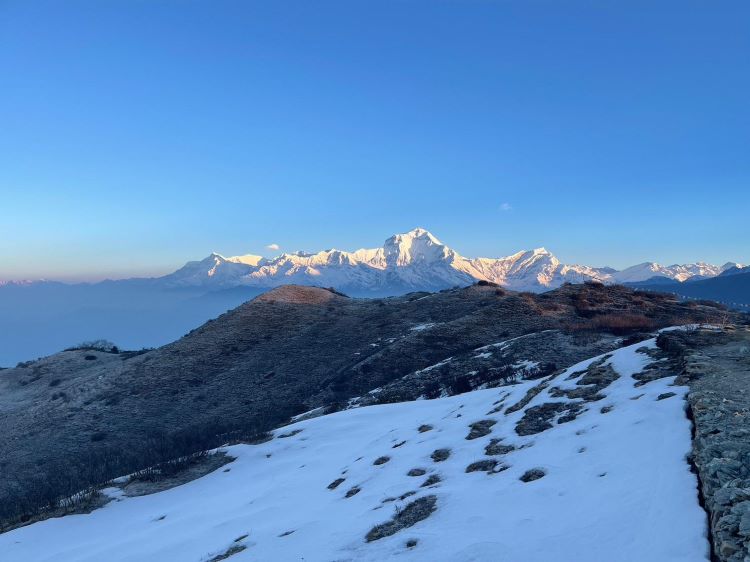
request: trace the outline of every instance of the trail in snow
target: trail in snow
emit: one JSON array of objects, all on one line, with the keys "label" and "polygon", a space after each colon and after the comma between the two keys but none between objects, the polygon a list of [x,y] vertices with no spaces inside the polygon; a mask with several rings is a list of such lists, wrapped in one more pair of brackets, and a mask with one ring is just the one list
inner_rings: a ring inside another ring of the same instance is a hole
[{"label": "trail in snow", "polygon": [[[673,376],[635,388],[631,375],[641,370],[650,359],[636,348],[655,345],[653,340],[615,351],[607,362],[622,376],[602,391],[606,398],[586,405],[587,410],[576,419],[529,437],[518,437],[514,427],[527,409],[546,402],[567,402],[548,395],[553,386],[573,388],[567,376],[593,363],[593,358],[568,369],[520,411],[505,416],[505,408],[518,402],[537,381],[444,398],[359,408],[295,423],[276,432],[277,438],[261,445],[238,445],[225,449],[238,460],[215,472],[183,486],[149,496],[122,498],[92,513],[45,521],[0,536],[0,558],[6,562],[195,561],[206,561],[237,545],[247,547],[230,558],[231,562],[251,561],[306,562],[401,560],[523,562],[707,562],[706,518],[697,501],[696,480],[685,461],[690,445],[690,425],[684,414],[684,388],[671,386]],[[438,509],[426,519],[391,536],[367,543],[364,537],[373,526],[389,520],[413,499],[435,494]],[[470,463],[493,458],[510,467],[498,473],[464,472]],[[488,419],[497,421],[489,435],[468,441],[469,424]],[[492,438],[516,449],[494,458],[484,453]],[[519,478],[530,469],[543,469],[545,477],[526,483]],[[439,463],[430,458],[436,449],[450,449],[450,456]],[[433,473],[442,479],[437,486],[419,487]],[[678,396],[657,402],[658,394],[674,390]],[[414,491],[406,500],[383,501]],[[415,467],[426,472],[421,476],[406,475]],[[327,486],[338,478],[346,479],[333,490]],[[501,399],[503,409],[488,416]],[[381,465],[372,464],[381,456],[390,457]],[[429,431],[419,432],[421,425],[433,426]],[[602,406],[611,406],[609,413],[600,413]],[[301,429],[292,437],[277,437]],[[346,498],[354,487],[361,491]]]}]

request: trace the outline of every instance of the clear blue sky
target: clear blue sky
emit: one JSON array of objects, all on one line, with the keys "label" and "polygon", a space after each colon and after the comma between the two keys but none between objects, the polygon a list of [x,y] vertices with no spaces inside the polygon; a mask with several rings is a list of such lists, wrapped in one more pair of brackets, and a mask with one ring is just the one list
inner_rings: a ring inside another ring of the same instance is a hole
[{"label": "clear blue sky", "polygon": [[492,0],[264,1],[112,0],[68,1],[0,0],[0,278],[46,277],[72,279],[159,273],[210,253],[271,253],[263,246],[276,242],[283,250],[372,247],[391,234],[423,225],[464,255],[498,256],[543,245],[568,262],[622,266],[649,259],[667,262],[750,260],[750,3],[743,1],[576,1]]}]

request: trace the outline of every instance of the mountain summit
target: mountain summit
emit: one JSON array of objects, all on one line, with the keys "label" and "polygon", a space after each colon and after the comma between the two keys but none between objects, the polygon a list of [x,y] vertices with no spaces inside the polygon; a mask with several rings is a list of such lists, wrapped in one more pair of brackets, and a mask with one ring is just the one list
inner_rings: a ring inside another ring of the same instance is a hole
[{"label": "mountain summit", "polygon": [[458,254],[443,244],[427,230],[421,228],[417,228],[407,233],[395,235],[386,240],[383,246],[383,252],[387,266],[407,266],[417,263],[433,263],[445,260]]}]

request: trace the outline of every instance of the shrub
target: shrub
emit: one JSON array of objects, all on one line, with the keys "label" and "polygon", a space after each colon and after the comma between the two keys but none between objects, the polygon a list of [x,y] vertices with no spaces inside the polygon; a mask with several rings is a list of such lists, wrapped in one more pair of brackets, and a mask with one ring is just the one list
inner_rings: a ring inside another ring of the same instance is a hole
[{"label": "shrub", "polygon": [[633,314],[609,314],[595,317],[592,322],[595,328],[611,332],[616,335],[624,335],[639,331],[654,331],[658,326],[656,321],[643,315]]},{"label": "shrub", "polygon": [[107,340],[101,339],[98,340],[86,341],[74,346],[65,349],[64,351],[76,351],[80,350],[89,351],[97,351],[116,354],[119,354],[119,348],[113,343]]}]

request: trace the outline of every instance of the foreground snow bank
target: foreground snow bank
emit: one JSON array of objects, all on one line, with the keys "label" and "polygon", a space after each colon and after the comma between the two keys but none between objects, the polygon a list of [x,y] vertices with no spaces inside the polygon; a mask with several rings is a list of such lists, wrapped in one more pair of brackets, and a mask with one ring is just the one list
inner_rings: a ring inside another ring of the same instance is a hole
[{"label": "foreground snow bank", "polygon": [[[434,561],[581,562],[707,562],[705,514],[698,505],[696,482],[685,459],[690,446],[690,425],[684,414],[684,388],[671,386],[674,377],[660,379],[636,388],[631,375],[642,370],[650,358],[636,348],[654,345],[653,340],[617,351],[600,364],[609,365],[621,376],[600,392],[605,398],[584,404],[584,411],[567,424],[556,418],[549,429],[520,438],[515,425],[530,409],[545,403],[569,402],[568,398],[555,398],[549,391],[575,387],[575,373],[595,363],[590,359],[553,379],[522,408],[506,415],[539,381],[438,399],[360,408],[303,421],[277,431],[275,440],[259,445],[243,445],[226,448],[237,461],[186,485],[149,496],[122,498],[93,513],[46,521],[0,535],[0,558],[4,561],[202,561],[229,553],[231,561],[332,561],[397,559]],[[366,536],[376,526],[417,510],[409,504],[424,497],[430,506],[435,495],[434,510],[413,525],[368,543]],[[487,460],[483,470],[466,472],[468,465]],[[469,440],[469,425],[486,419],[497,422],[475,425]],[[665,392],[677,392],[672,398],[657,400]]]}]

